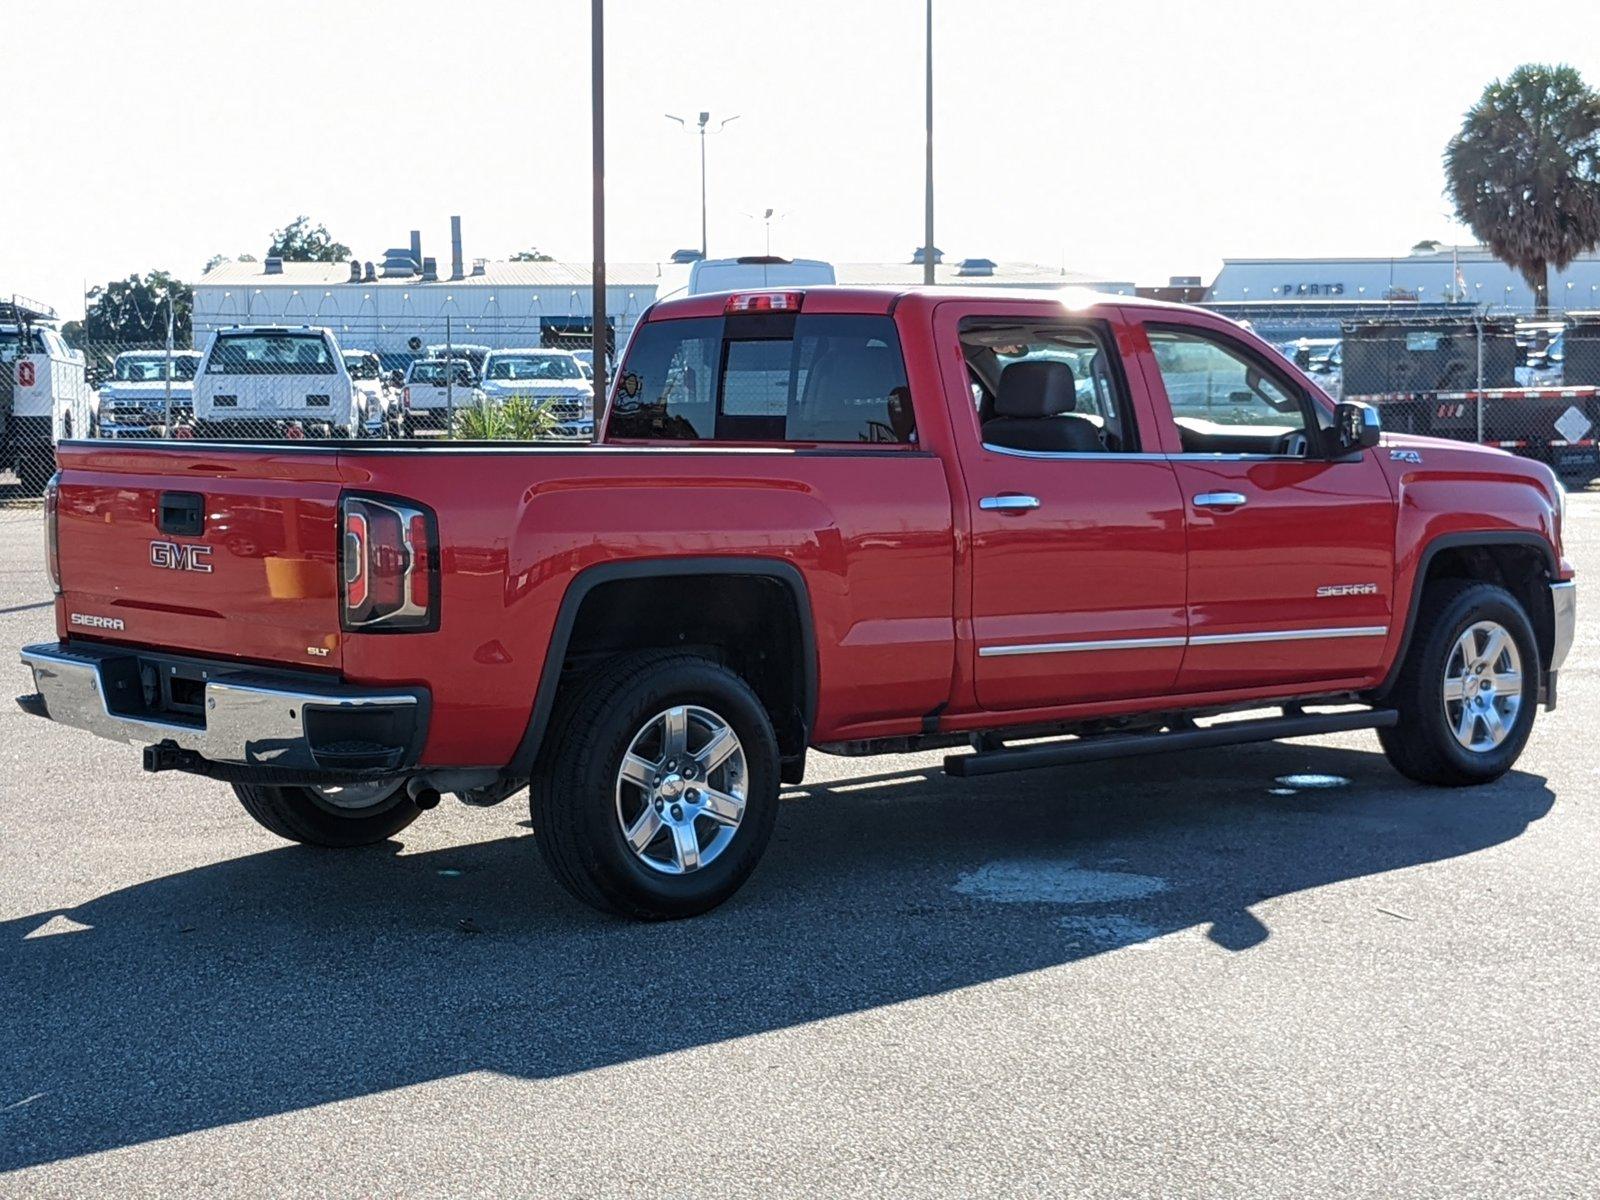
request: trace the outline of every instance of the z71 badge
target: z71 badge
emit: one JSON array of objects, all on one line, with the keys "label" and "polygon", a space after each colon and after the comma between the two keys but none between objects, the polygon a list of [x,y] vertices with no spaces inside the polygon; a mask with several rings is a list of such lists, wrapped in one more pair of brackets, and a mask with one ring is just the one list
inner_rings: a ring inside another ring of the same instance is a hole
[{"label": "z71 badge", "polygon": [[1391,449],[1390,454],[1391,461],[1398,461],[1413,464],[1421,464],[1422,459],[1419,451],[1407,449]]}]

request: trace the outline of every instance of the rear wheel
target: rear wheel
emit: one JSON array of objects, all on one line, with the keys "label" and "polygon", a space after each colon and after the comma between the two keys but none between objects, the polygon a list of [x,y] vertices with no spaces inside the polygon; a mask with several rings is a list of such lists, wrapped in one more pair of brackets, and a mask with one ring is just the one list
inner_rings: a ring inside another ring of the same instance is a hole
[{"label": "rear wheel", "polygon": [[278,786],[234,785],[234,790],[246,811],[262,826],[281,837],[301,843],[338,848],[361,846],[382,842],[407,827],[422,812],[406,793],[404,780],[379,780],[335,786]]},{"label": "rear wheel", "polygon": [[576,898],[600,910],[641,919],[670,919],[703,913],[723,902],[746,881],[766,846],[776,819],[779,778],[778,748],[768,714],[749,686],[732,671],[706,658],[677,651],[659,651],[630,656],[610,664],[562,704],[548,734],[544,759],[530,789],[532,817],[539,849],[558,881]]},{"label": "rear wheel", "polygon": [[1514,765],[1528,739],[1536,712],[1541,667],[1535,636],[1526,612],[1510,593],[1494,584],[1449,579],[1428,585],[1419,610],[1410,651],[1390,698],[1401,717],[1397,726],[1379,731],[1380,742],[1391,763],[1406,777],[1435,785],[1464,786],[1497,780]]}]

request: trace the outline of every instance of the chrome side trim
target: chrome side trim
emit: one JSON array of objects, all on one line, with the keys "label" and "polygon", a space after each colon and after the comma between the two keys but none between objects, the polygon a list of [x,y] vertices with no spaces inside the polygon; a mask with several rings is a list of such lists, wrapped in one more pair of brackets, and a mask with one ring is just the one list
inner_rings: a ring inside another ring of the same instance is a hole
[{"label": "chrome side trim", "polygon": [[1169,648],[1184,646],[1188,639],[1182,636],[1168,637],[1157,637],[1014,645],[983,646],[978,649],[979,657],[996,657],[1088,651]]},{"label": "chrome side trim", "polygon": [[204,686],[204,719],[192,723],[166,717],[117,711],[110,698],[106,673],[135,655],[122,648],[47,643],[23,647],[20,660],[32,670],[35,684],[51,720],[112,740],[143,746],[169,741],[212,762],[309,770],[320,769],[304,726],[306,711],[392,708],[416,715],[421,701],[415,692],[354,689],[335,683],[324,685],[300,679],[273,680],[271,672],[218,665],[218,674],[206,678]]},{"label": "chrome side trim", "polygon": [[1551,659],[1547,669],[1553,672],[1561,668],[1569,652],[1575,637],[1577,594],[1575,581],[1558,581],[1550,583],[1553,619],[1553,639]]},{"label": "chrome side trim", "polygon": [[1030,644],[981,646],[978,650],[979,657],[994,657],[1088,651],[1128,650],[1272,642],[1388,636],[1388,626],[1364,626],[1299,630],[1273,630],[1220,635],[1177,636],[1095,640]]},{"label": "chrome side trim", "polygon": [[1193,646],[1351,638],[1388,636],[1388,625],[1298,630],[1277,630],[1218,635],[1205,635],[1191,636],[1187,641]]}]

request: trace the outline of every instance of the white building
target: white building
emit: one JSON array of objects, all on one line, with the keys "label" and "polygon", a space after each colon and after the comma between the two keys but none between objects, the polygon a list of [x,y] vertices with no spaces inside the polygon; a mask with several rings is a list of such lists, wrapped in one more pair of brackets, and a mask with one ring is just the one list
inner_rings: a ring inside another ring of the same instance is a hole
[{"label": "white building", "polygon": [[[331,328],[345,348],[373,349],[388,360],[413,358],[423,346],[447,342],[505,347],[572,343],[592,329],[592,280],[589,266],[549,262],[479,262],[457,279],[377,271],[366,279],[364,266],[352,263],[269,262],[224,262],[205,274],[195,286],[193,324],[197,345],[214,329],[234,324],[269,323],[322,325]],[[661,269],[655,263],[612,263],[607,266],[607,319],[619,348],[655,295]]]},{"label": "white building", "polygon": [[[1523,311],[1534,308],[1535,296],[1518,272],[1496,259],[1485,247],[1474,245],[1436,249],[1391,257],[1309,258],[1226,258],[1207,298],[1214,301],[1249,302],[1304,299],[1354,302],[1390,299],[1438,302],[1452,300]],[[1590,254],[1577,259],[1563,272],[1550,272],[1552,309],[1600,310],[1600,255]]]},{"label": "white building", "polygon": [[[592,275],[588,263],[476,261],[469,267],[461,262],[457,226],[451,266],[442,271],[421,255],[419,235],[413,233],[411,247],[391,251],[384,262],[222,262],[204,275],[194,288],[193,327],[197,347],[217,328],[250,323],[327,326],[345,348],[374,350],[393,368],[414,357],[427,346],[447,343],[511,347],[583,344],[592,331]],[[689,269],[683,263],[607,263],[607,320],[619,350],[643,313],[656,298],[682,293]],[[1134,285],[1029,263],[970,258],[936,265],[938,284],[1044,289],[1077,287],[1132,294]],[[840,285],[918,287],[923,280],[920,262],[838,264],[835,271]]]}]

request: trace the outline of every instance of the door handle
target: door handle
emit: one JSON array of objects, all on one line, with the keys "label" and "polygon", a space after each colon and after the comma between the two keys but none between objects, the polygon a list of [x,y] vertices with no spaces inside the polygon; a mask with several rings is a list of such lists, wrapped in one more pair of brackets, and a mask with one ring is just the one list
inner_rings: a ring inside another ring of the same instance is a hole
[{"label": "door handle", "polygon": [[1009,512],[1021,512],[1040,508],[1040,501],[1035,496],[1010,493],[980,498],[979,507],[983,510]]},{"label": "door handle", "polygon": [[1220,491],[1199,494],[1193,497],[1193,504],[1199,508],[1235,508],[1244,506],[1248,499],[1243,493]]}]

